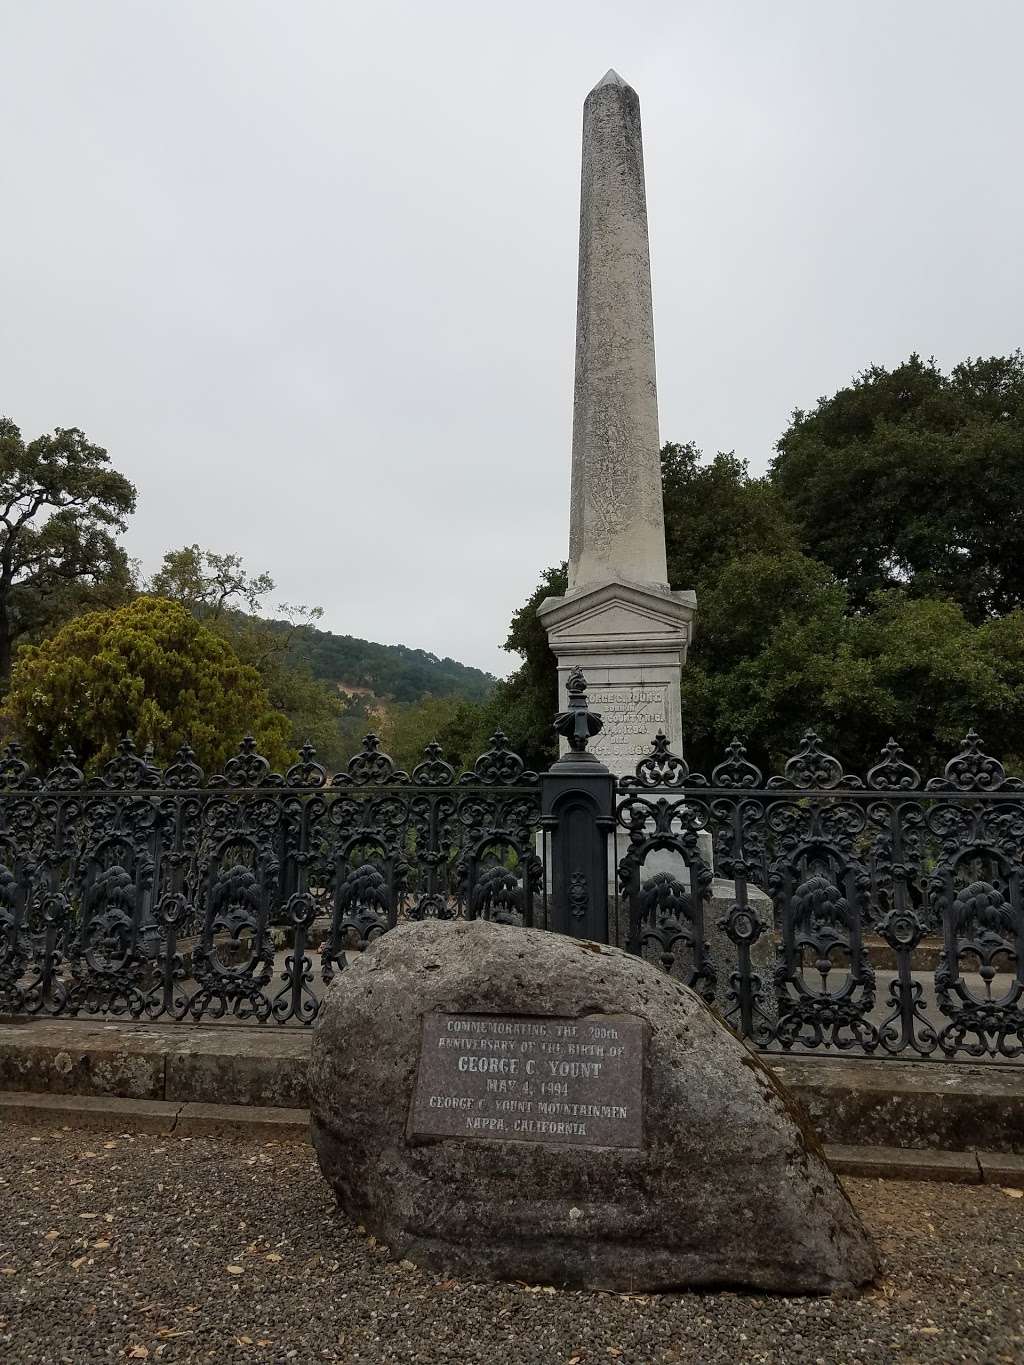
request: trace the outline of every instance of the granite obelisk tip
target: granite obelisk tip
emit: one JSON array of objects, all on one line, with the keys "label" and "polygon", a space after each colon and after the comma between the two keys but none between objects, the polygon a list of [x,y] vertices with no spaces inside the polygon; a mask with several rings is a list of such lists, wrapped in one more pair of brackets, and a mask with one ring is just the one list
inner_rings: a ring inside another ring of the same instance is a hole
[{"label": "granite obelisk tip", "polygon": [[611,67],[605,74],[594,86],[591,93],[605,86],[612,85],[630,89],[629,83],[616,71]]}]

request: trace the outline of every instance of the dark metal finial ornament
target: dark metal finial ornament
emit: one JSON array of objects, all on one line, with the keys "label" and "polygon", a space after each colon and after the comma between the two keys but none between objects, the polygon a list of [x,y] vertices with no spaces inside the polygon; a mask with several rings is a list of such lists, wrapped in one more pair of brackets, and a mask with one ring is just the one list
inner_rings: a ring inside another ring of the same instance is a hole
[{"label": "dark metal finial ornament", "polygon": [[566,685],[568,701],[567,709],[557,715],[554,721],[554,728],[559,735],[566,739],[573,753],[586,753],[589,739],[601,731],[604,722],[600,715],[589,710],[586,693],[587,683],[581,668],[577,666],[569,675]]}]

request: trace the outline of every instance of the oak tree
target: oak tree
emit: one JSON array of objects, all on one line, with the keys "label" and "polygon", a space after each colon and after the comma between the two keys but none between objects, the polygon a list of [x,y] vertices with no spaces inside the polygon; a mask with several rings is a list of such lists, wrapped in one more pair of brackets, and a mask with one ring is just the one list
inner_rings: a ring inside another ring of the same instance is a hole
[{"label": "oak tree", "polygon": [[127,598],[132,590],[129,560],[115,538],[136,506],[134,485],[110,466],[107,451],[89,441],[78,428],[61,428],[26,443],[15,422],[0,416],[0,684],[9,676],[15,645],[24,638],[38,637],[58,622],[91,605],[112,605]]},{"label": "oak tree", "polygon": [[968,619],[977,622],[1024,606],[1024,351],[1001,357],[968,359],[944,375],[935,362],[914,355],[891,370],[874,364],[809,412],[796,411],[778,446],[769,477],[806,553],[826,564],[847,588],[852,609],[862,609],[879,589],[904,588],[914,597],[944,597],[958,603]]}]

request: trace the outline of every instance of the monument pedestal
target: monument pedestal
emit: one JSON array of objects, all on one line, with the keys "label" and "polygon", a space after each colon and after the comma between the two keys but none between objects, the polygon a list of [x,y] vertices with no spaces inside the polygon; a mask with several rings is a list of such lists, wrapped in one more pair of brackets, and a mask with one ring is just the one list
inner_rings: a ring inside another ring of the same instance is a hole
[{"label": "monument pedestal", "polygon": [[639,760],[649,754],[652,737],[660,730],[667,735],[674,752],[682,752],[680,681],[697,605],[693,591],[673,591],[618,578],[588,585],[564,596],[545,599],[538,612],[558,663],[560,709],[567,705],[566,681],[574,668],[581,667],[587,678],[589,704],[603,717],[604,729],[590,741],[589,750],[618,776],[632,772]]}]

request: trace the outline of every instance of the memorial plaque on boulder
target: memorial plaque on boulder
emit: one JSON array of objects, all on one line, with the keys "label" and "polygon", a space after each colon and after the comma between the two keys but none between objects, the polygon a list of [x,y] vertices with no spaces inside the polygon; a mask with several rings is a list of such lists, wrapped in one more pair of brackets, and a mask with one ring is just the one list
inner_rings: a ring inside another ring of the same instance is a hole
[{"label": "memorial plaque on boulder", "polygon": [[642,1146],[643,1021],[629,1015],[546,1018],[538,1017],[430,1014],[425,1017],[410,1126],[411,1134],[638,1148]]},{"label": "memorial plaque on boulder", "polygon": [[328,987],[313,1038],[309,1075],[313,1137],[322,1170],[343,1209],[398,1256],[447,1275],[476,1280],[501,1278],[627,1292],[726,1284],[789,1292],[822,1292],[866,1282],[875,1272],[873,1248],[809,1129],[766,1067],[691,992],[657,967],[616,949],[546,932],[481,922],[427,922],[399,927],[381,938]]}]

